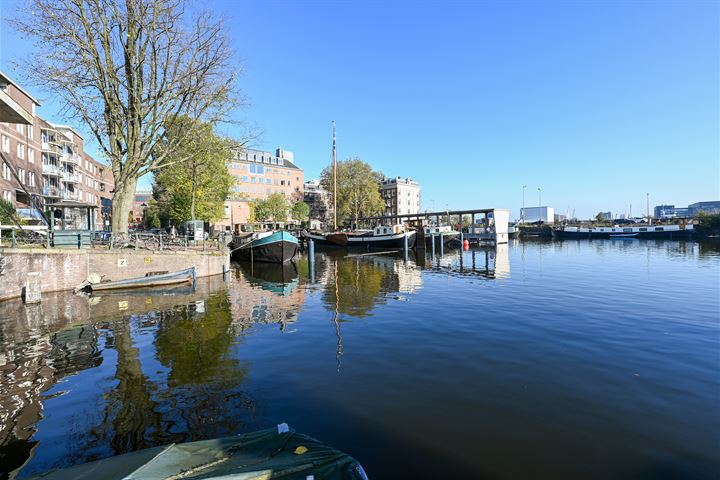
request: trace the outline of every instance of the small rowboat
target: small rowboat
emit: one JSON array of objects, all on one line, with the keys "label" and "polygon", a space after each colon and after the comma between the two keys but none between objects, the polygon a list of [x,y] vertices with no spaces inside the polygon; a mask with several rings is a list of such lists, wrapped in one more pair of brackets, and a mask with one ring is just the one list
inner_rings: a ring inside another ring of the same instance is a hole
[{"label": "small rowboat", "polygon": [[189,283],[194,284],[196,280],[196,275],[195,266],[175,272],[166,273],[146,274],[146,276],[132,279],[94,283],[86,282],[88,284],[81,288],[94,292],[111,290],[126,289],[148,288]]}]

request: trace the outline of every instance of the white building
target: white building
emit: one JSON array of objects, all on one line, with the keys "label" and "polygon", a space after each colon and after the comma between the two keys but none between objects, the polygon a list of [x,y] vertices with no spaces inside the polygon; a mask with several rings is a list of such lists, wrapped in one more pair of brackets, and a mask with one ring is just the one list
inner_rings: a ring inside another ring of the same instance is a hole
[{"label": "white building", "polygon": [[534,223],[540,221],[546,223],[554,223],[554,207],[540,206],[542,207],[531,207],[521,208],[521,222],[526,223]]},{"label": "white building", "polygon": [[380,187],[380,193],[385,203],[383,215],[388,216],[410,214],[415,214],[420,212],[420,195],[421,187],[419,183],[410,178],[395,177],[395,178],[384,178]]}]

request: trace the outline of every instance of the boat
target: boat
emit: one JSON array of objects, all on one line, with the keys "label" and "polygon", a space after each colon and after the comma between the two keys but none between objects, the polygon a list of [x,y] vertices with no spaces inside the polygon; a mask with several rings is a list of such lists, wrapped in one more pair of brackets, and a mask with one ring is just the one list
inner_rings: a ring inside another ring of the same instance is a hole
[{"label": "boat", "polygon": [[518,237],[520,232],[519,228],[514,225],[508,225],[508,238],[516,238]]},{"label": "boat", "polygon": [[316,246],[370,249],[395,249],[399,250],[404,249],[405,241],[407,237],[408,248],[414,248],[416,240],[416,232],[413,230],[406,230],[403,225],[395,225],[393,226],[378,226],[371,230],[365,230],[349,232],[333,232],[329,233],[309,232],[305,233],[305,238],[314,242]]},{"label": "boat", "polygon": [[297,432],[283,423],[274,428],[230,437],[160,446],[141,450],[66,468],[53,470],[32,477],[28,480],[60,480],[100,478],[107,480],[136,479],[238,479],[263,478],[363,480],[368,478],[360,463],[350,456],[309,436]]},{"label": "boat", "polygon": [[242,234],[236,235],[231,243],[231,254],[234,258],[252,261],[278,263],[284,263],[289,261],[297,255],[299,242],[297,237],[285,230],[278,230],[274,231],[251,232],[247,234]]},{"label": "boat", "polygon": [[553,232],[556,237],[564,239],[579,238],[664,238],[676,239],[688,238],[695,232],[692,224],[686,225],[665,225],[625,226],[601,227],[590,227],[568,226],[556,228]]},{"label": "boat", "polygon": [[97,277],[97,282],[92,274],[84,283],[75,288],[76,292],[81,290],[95,292],[114,290],[136,289],[141,288],[163,287],[174,285],[189,284],[194,285],[196,281],[196,271],[194,266],[186,269],[174,272],[151,272],[142,277],[130,279],[113,281],[104,281]]},{"label": "boat", "polygon": [[446,225],[444,226],[424,226],[424,232],[425,242],[427,245],[431,245],[434,238],[441,237],[444,244],[446,245],[452,242],[458,238],[460,234],[460,232],[453,230],[452,227]]}]

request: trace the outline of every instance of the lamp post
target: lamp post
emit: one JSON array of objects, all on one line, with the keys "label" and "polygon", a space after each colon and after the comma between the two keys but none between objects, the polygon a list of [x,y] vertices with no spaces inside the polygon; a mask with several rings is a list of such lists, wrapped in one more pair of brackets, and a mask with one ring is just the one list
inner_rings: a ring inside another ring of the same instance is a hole
[{"label": "lamp post", "polygon": [[523,185],[522,188],[522,200],[521,219],[521,223],[524,223],[524,218],[525,198],[525,190],[527,186],[528,185]]},{"label": "lamp post", "polygon": [[542,188],[538,187],[539,197],[539,205],[537,206],[542,206],[541,195],[541,189]]}]

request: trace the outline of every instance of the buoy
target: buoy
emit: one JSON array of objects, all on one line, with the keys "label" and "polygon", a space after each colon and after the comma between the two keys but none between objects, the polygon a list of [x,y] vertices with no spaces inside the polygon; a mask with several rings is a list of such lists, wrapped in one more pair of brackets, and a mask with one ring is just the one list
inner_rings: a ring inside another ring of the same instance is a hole
[{"label": "buoy", "polygon": [[465,247],[469,247],[469,242],[466,238],[463,243],[464,248]]}]

